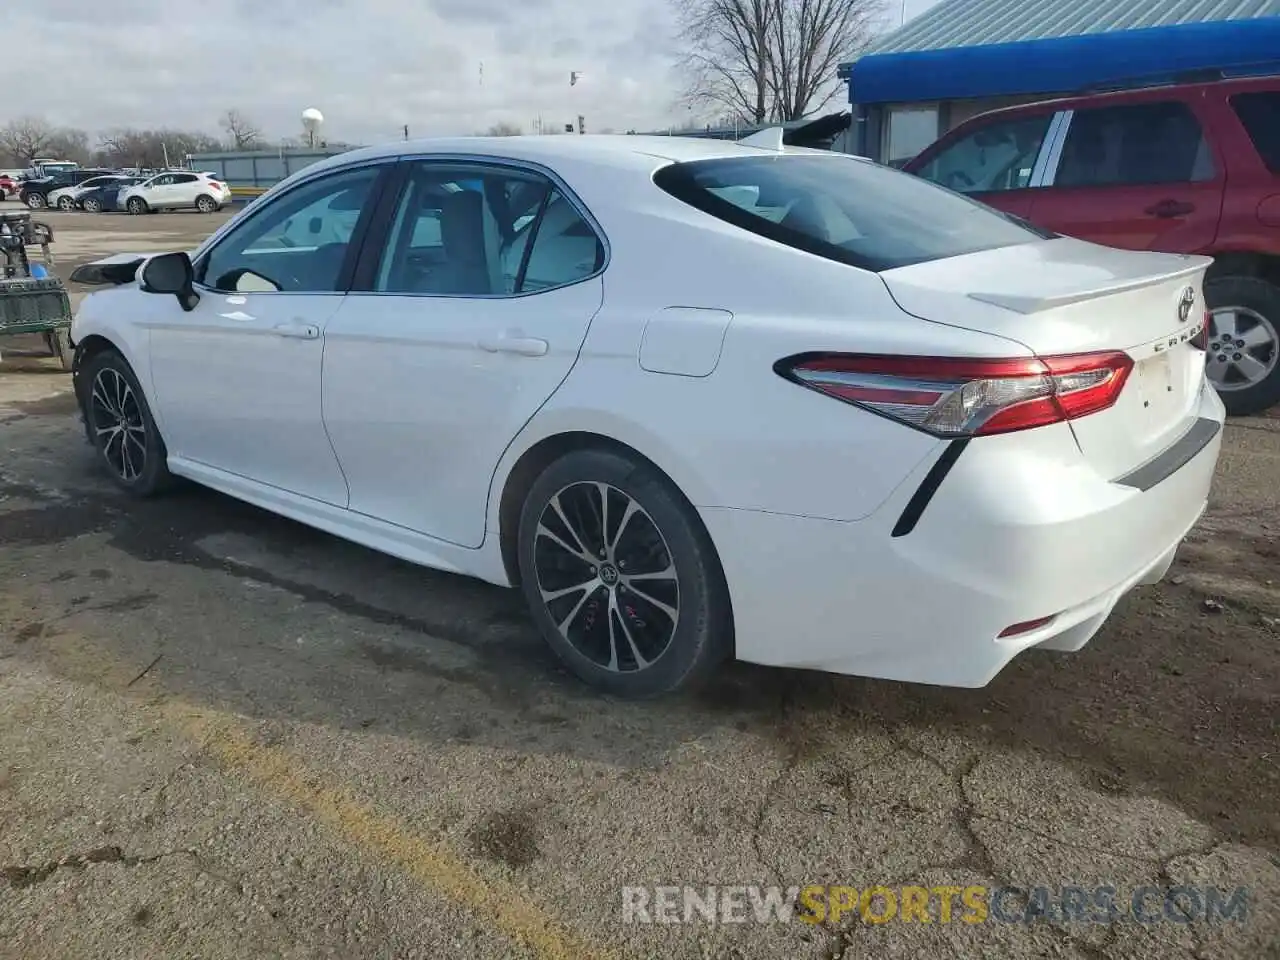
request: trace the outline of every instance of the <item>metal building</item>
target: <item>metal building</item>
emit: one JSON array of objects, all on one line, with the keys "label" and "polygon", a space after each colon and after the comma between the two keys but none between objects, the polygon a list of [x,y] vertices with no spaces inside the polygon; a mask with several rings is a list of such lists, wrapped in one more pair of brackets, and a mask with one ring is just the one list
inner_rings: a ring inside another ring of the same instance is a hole
[{"label": "metal building", "polygon": [[841,66],[839,76],[848,83],[853,119],[853,151],[889,163],[905,161],[965,119],[990,109],[1093,90],[1223,75],[1280,72],[1280,0],[1076,0],[1070,4],[1048,0],[946,0],[887,36],[855,62]]}]

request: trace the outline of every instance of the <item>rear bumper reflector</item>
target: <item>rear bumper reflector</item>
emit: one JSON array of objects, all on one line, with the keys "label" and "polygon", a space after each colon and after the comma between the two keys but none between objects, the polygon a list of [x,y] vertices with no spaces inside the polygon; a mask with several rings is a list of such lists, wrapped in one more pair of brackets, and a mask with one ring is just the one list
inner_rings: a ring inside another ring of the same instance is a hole
[{"label": "rear bumper reflector", "polygon": [[1153,459],[1113,482],[1142,491],[1151,489],[1175,473],[1198,455],[1218,434],[1223,426],[1218,421],[1200,417],[1181,438]]},{"label": "rear bumper reflector", "polygon": [[1007,627],[999,633],[998,638],[1004,639],[1028,633],[1047,625],[1056,618],[1056,614],[1014,624]]}]

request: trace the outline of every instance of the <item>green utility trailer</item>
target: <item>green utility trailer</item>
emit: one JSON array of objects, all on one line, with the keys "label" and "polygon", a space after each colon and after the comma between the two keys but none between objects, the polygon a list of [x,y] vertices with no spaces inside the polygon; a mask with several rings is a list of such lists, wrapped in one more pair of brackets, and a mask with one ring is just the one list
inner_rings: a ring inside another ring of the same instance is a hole
[{"label": "green utility trailer", "polygon": [[[53,229],[47,224],[33,221],[30,213],[0,213],[0,337],[37,334],[42,336],[51,354],[58,358],[64,370],[71,370],[73,355],[69,333],[72,320],[70,299],[64,285],[50,270],[53,263],[50,247],[54,240]],[[31,263],[28,247],[40,247],[43,263]],[[4,342],[0,339],[0,356]]]}]

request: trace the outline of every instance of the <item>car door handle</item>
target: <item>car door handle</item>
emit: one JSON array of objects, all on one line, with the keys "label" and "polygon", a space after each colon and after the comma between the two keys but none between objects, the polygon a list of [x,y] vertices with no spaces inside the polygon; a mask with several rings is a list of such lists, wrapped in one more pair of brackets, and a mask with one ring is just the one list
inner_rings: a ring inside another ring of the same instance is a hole
[{"label": "car door handle", "polygon": [[531,357],[545,356],[549,349],[548,341],[537,338],[530,338],[515,336],[503,335],[495,338],[482,338],[478,344],[481,349],[491,353],[507,353]]},{"label": "car door handle", "polygon": [[290,322],[277,325],[272,329],[279,336],[289,338],[310,340],[319,338],[319,329],[316,325],[299,322]]},{"label": "car door handle", "polygon": [[1161,218],[1170,218],[1182,216],[1192,213],[1195,209],[1195,204],[1176,200],[1170,198],[1158,202],[1146,208],[1144,213]]}]

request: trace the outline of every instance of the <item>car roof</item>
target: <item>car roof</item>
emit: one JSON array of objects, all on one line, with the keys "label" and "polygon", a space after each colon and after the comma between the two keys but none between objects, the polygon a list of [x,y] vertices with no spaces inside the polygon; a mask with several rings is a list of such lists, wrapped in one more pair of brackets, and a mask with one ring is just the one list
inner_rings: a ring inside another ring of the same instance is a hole
[{"label": "car roof", "polygon": [[1140,85],[1112,90],[1087,91],[984,111],[967,119],[953,129],[968,128],[975,123],[1005,116],[1009,117],[1075,108],[1084,104],[1102,106],[1127,103],[1139,99],[1143,100],[1211,90],[1222,90],[1226,95],[1236,91],[1266,88],[1280,89],[1280,77],[1267,75],[1189,82]]},{"label": "car roof", "polygon": [[[653,161],[682,162],[754,155],[777,156],[778,152],[732,141],[680,136],[610,135],[564,135],[553,135],[432,138],[388,143],[342,153],[304,169],[312,170],[389,157],[431,154],[490,157],[543,163],[554,166],[557,161],[575,160],[621,168],[652,167]],[[787,147],[786,153],[830,154],[826,151]]]}]

